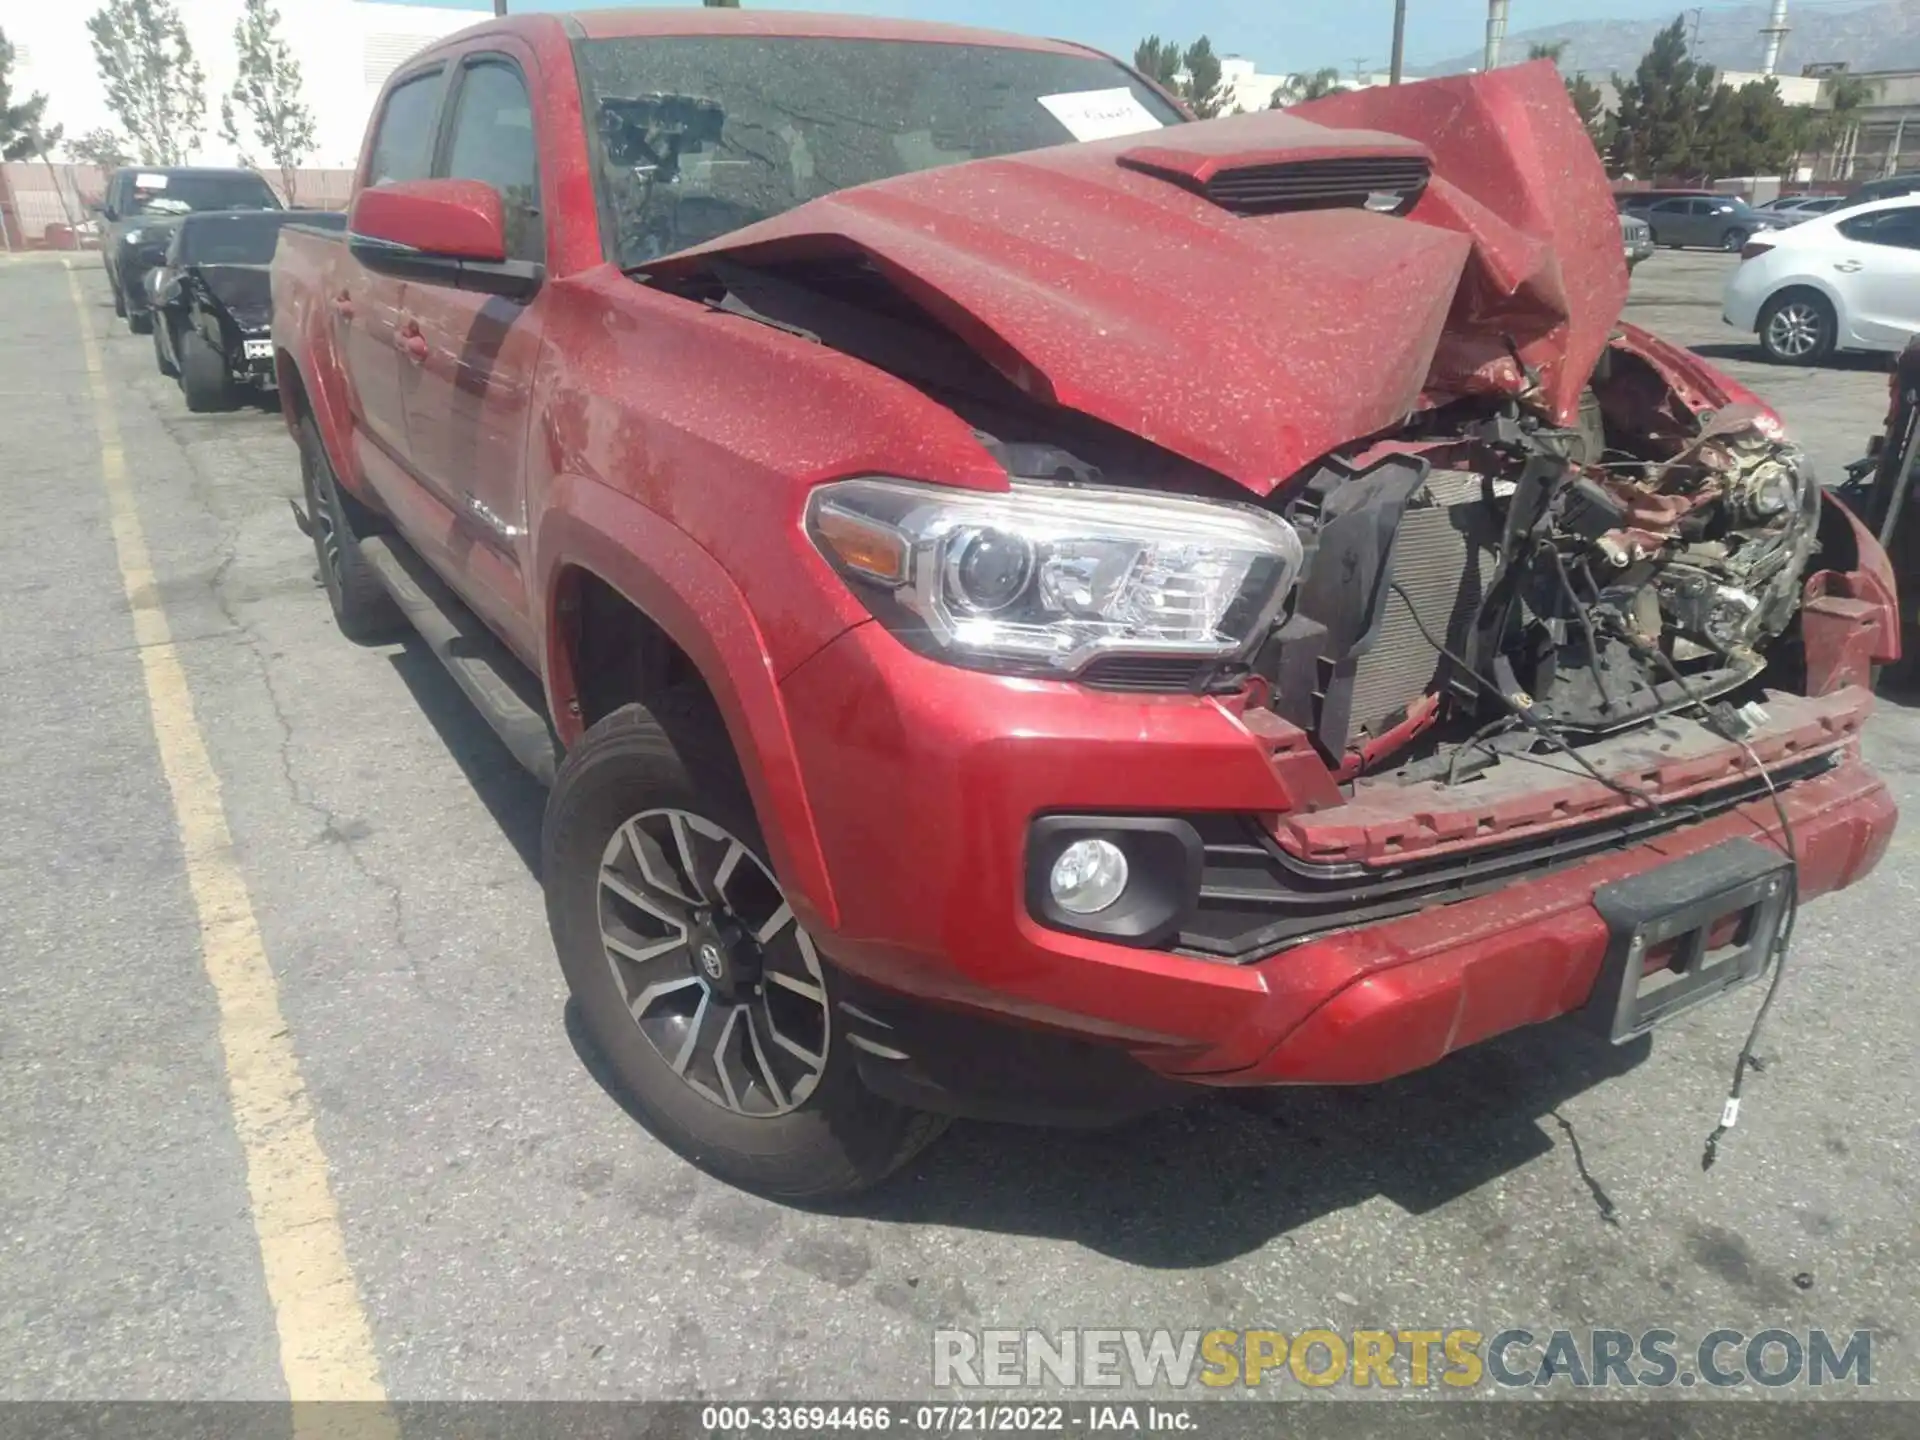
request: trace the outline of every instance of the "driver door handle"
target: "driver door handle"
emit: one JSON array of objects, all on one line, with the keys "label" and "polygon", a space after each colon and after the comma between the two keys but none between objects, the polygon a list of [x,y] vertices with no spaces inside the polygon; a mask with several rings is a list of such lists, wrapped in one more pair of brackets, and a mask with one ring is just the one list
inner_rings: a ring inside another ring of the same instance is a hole
[{"label": "driver door handle", "polygon": [[424,364],[430,353],[429,343],[415,322],[407,321],[400,330],[396,342],[403,353],[416,364]]}]

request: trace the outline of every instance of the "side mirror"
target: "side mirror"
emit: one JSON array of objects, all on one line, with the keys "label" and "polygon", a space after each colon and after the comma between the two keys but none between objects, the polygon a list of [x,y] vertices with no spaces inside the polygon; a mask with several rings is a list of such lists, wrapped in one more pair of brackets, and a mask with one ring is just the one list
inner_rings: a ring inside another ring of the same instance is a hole
[{"label": "side mirror", "polygon": [[508,259],[504,200],[496,188],[474,180],[433,179],[402,182],[360,190],[352,205],[347,225],[351,252],[367,269],[397,277],[518,299],[530,298],[545,280],[542,265]]}]

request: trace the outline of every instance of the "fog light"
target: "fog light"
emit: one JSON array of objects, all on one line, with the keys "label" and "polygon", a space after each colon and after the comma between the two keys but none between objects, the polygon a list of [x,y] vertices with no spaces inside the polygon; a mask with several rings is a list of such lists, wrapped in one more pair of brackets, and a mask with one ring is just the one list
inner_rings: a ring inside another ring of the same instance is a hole
[{"label": "fog light", "polygon": [[1108,908],[1119,899],[1128,882],[1128,865],[1124,854],[1115,844],[1103,839],[1084,839],[1073,842],[1064,849],[1052,867],[1049,882],[1052,899],[1062,910],[1078,915],[1090,915]]}]

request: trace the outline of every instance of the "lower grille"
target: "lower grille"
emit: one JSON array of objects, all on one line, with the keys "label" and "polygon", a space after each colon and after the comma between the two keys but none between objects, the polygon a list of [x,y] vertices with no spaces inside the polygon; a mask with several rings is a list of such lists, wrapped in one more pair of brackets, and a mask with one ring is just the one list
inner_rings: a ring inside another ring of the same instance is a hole
[{"label": "lower grille", "polygon": [[[1452,857],[1380,870],[1354,863],[1315,865],[1288,855],[1250,816],[1188,816],[1202,836],[1205,856],[1199,905],[1178,936],[1177,949],[1193,956],[1247,964],[1321,936],[1480,896],[1520,880],[1548,874],[1603,853],[1628,848],[1660,833],[1709,818],[1767,795],[1765,782],[1755,779],[1648,813],[1633,812],[1553,835]],[[1779,788],[1828,770],[1835,758],[1828,755],[1771,772]]]}]

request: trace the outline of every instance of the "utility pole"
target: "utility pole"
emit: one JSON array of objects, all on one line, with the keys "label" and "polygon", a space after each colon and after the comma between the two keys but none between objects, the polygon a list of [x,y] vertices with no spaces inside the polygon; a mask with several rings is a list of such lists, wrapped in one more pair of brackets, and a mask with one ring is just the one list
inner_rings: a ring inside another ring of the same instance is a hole
[{"label": "utility pole", "polygon": [[1695,7],[1685,13],[1691,14],[1692,18],[1688,52],[1689,61],[1697,60],[1698,40],[1702,16],[1702,7]]},{"label": "utility pole", "polygon": [[1761,31],[1765,44],[1761,73],[1766,76],[1776,76],[1782,43],[1790,29],[1786,20],[1786,0],[1773,0],[1768,23]]},{"label": "utility pole", "polygon": [[1389,83],[1396,86],[1402,83],[1403,72],[1406,0],[1395,0],[1389,75]]},{"label": "utility pole", "polygon": [[1502,47],[1507,26],[1508,0],[1489,0],[1483,71],[1491,71],[1500,65]]},{"label": "utility pole", "polygon": [[493,0],[493,9],[496,17],[503,17],[508,13],[507,8],[507,0]]}]

